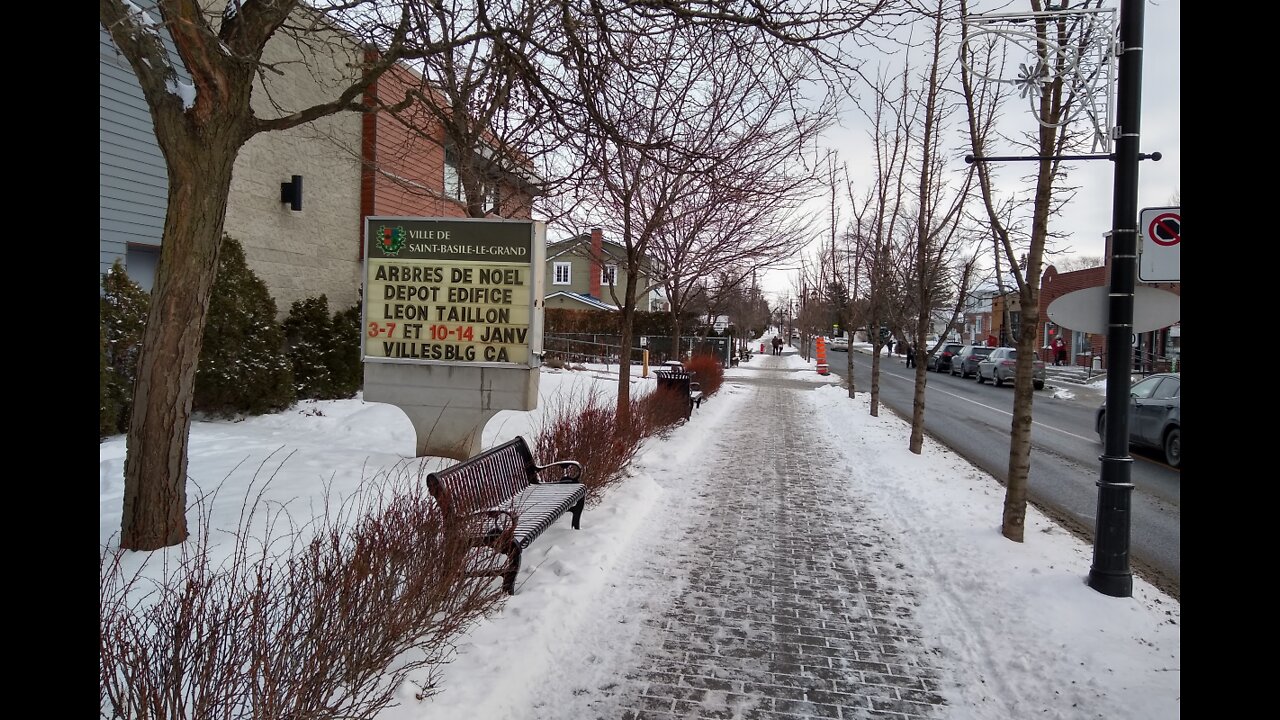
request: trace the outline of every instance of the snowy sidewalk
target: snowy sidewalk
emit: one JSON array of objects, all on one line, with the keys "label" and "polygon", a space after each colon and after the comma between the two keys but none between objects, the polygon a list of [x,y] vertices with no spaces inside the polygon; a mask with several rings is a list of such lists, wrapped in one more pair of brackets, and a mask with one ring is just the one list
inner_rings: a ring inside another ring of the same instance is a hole
[{"label": "snowy sidewalk", "polygon": [[[808,719],[1009,720],[1013,718],[1169,720],[1180,713],[1180,605],[1137,577],[1132,599],[1103,596],[1085,584],[1092,548],[1029,506],[1025,543],[1010,542],[999,530],[1005,491],[993,478],[926,436],[922,454],[908,451],[909,425],[890,411],[871,416],[866,392],[851,400],[837,376],[821,376],[790,347],[780,358],[762,353],[728,371],[721,389],[667,436],[648,439],[619,484],[583,514],[581,531],[558,522],[526,551],[516,593],[497,613],[459,637],[456,657],[439,671],[439,694],[421,702],[408,682],[378,720],[594,720]],[[614,387],[608,379],[549,373],[543,380],[580,381],[582,389]],[[494,439],[512,431],[515,415],[491,422]],[[559,383],[557,394],[579,392]]]},{"label": "snowy sidewalk", "polygon": [[[614,591],[650,598],[634,617],[614,620],[633,624],[632,648],[620,647],[616,637],[601,636],[606,644],[578,646],[579,652],[613,665],[614,680],[580,694],[589,696],[584,717],[612,720],[692,718],[941,718],[941,697],[934,691],[936,673],[920,659],[928,656],[913,625],[910,594],[883,582],[870,569],[883,544],[863,507],[839,478],[839,455],[814,427],[807,402],[798,402],[797,393],[811,392],[813,371],[787,369],[783,357],[767,356],[751,364],[758,376],[726,379],[751,389],[735,412],[708,436],[717,439],[687,464],[687,473],[671,502],[688,505],[682,523],[651,543],[627,578],[620,578]],[[671,586],[665,603],[652,588],[656,582]],[[763,465],[744,471],[744,457],[764,458]]]}]

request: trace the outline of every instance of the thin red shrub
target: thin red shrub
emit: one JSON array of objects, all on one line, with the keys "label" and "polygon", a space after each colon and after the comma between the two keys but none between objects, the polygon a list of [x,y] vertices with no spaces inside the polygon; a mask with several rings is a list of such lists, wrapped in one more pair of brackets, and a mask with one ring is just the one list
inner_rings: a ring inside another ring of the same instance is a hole
[{"label": "thin red shrub", "polygon": [[283,510],[267,510],[265,530],[249,532],[261,503],[247,502],[247,517],[234,532],[229,557],[215,562],[206,512],[204,529],[178,550],[180,558],[156,576],[122,571],[123,549],[104,545],[100,560],[100,704],[102,717],[156,720],[235,718],[314,720],[325,718],[372,718],[393,702],[400,685],[411,681],[425,698],[438,692],[439,672],[451,654],[453,638],[506,601],[499,582],[477,575],[492,566],[493,559],[473,550],[465,538],[443,532],[443,520],[421,477],[408,476],[400,467],[401,478],[389,483],[385,477],[366,480],[360,493],[343,506],[301,523]]},{"label": "thin red shrub", "polygon": [[724,371],[722,363],[713,355],[706,353],[700,353],[692,356],[685,364],[686,370],[695,374],[694,378],[699,384],[704,395],[709,397],[717,392],[723,383]]},{"label": "thin red shrub", "polygon": [[535,430],[534,451],[537,462],[545,464],[561,460],[575,460],[582,465],[583,475],[582,480],[588,491],[586,505],[598,505],[607,489],[624,480],[625,471],[646,438],[660,434],[684,420],[688,401],[678,393],[654,390],[633,396],[631,400],[631,425],[625,434],[620,428],[616,406],[606,405],[599,392],[578,396],[564,395],[557,398],[545,413],[541,426]]},{"label": "thin red shrub", "polygon": [[584,396],[559,396],[546,411],[533,443],[535,458],[540,463],[545,464],[561,460],[574,460],[582,465],[582,481],[587,489],[586,505],[593,506],[599,502],[604,488],[621,479],[622,472],[633,457],[640,441],[634,429],[626,437],[619,431],[615,408],[605,405],[598,392]]}]

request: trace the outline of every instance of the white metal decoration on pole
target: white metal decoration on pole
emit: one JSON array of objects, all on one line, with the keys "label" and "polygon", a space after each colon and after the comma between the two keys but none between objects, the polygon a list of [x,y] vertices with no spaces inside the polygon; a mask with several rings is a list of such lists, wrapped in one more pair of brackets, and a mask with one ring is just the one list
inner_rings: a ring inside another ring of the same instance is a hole
[{"label": "white metal decoration on pole", "polygon": [[[1116,11],[1112,8],[1064,9],[1038,12],[977,14],[965,17],[966,37],[960,49],[960,59],[969,73],[979,80],[1011,84],[1020,88],[1019,96],[1028,100],[1030,112],[1043,127],[1064,127],[1085,115],[1093,127],[1093,148],[1095,152],[1110,153],[1112,148],[1112,118],[1115,94],[1115,59]],[[1029,62],[1000,67],[1013,70],[1011,75],[999,76],[984,73],[981,68],[969,67],[968,59],[977,55],[976,48],[1001,41],[1026,51]],[[1074,101],[1055,124],[1039,114],[1039,87],[1059,81],[1063,82]],[[1034,24],[1052,19],[1063,19],[1071,30],[1060,44],[1054,37],[1037,38]],[[1041,45],[1046,49],[1042,60]]]}]

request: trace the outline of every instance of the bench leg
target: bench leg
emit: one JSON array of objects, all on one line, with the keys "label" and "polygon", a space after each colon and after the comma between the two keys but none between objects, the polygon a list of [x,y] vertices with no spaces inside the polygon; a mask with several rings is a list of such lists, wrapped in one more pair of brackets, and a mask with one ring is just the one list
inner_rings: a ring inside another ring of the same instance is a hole
[{"label": "bench leg", "polygon": [[517,544],[513,544],[507,552],[509,563],[508,569],[503,575],[503,589],[510,595],[515,595],[515,581],[520,567],[522,552],[522,548]]},{"label": "bench leg", "polygon": [[580,529],[580,518],[584,508],[585,502],[585,496],[577,502],[571,509],[572,515],[572,526],[575,530]]}]

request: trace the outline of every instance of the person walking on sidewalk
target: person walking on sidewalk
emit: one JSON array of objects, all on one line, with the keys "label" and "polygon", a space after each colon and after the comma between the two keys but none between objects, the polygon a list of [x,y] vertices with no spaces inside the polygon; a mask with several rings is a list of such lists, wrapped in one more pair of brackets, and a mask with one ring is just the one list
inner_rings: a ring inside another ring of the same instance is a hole
[{"label": "person walking on sidewalk", "polygon": [[904,344],[906,359],[906,367],[913,368],[916,366],[915,360],[916,354],[915,348],[909,344]]},{"label": "person walking on sidewalk", "polygon": [[1063,366],[1067,365],[1067,357],[1066,344],[1062,337],[1058,336],[1054,340],[1052,345],[1054,353],[1054,366]]}]

